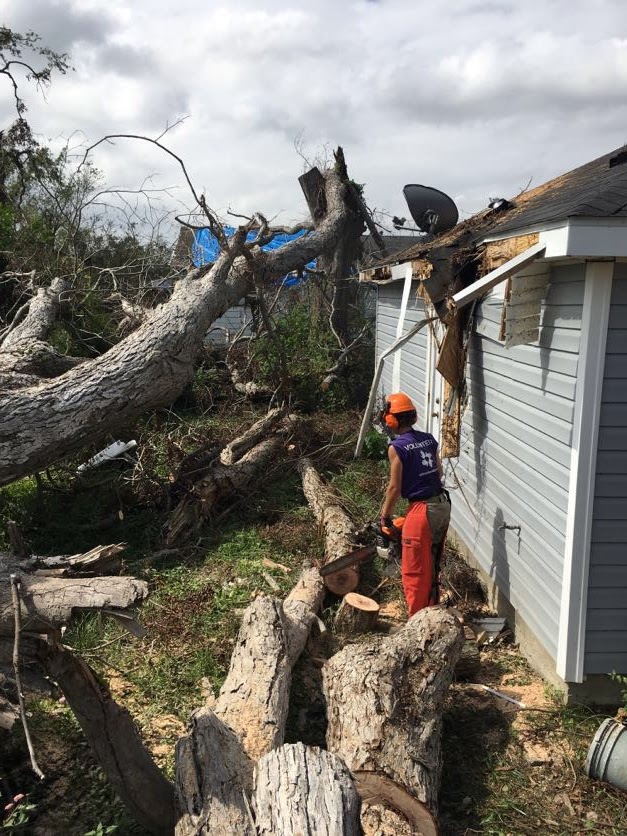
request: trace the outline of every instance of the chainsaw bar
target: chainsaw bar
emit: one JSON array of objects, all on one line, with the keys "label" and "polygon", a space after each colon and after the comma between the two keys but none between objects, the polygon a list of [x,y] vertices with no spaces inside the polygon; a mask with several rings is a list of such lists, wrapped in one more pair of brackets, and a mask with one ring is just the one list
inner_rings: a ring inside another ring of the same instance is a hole
[{"label": "chainsaw bar", "polygon": [[376,554],[376,545],[368,545],[359,548],[340,557],[323,566],[320,570],[320,574],[324,577],[330,575],[355,564],[363,561]]}]

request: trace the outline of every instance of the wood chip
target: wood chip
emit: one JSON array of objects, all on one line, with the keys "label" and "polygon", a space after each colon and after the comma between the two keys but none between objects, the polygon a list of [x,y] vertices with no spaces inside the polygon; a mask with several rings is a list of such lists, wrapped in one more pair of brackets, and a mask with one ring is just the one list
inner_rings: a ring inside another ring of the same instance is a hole
[{"label": "wood chip", "polygon": [[263,565],[271,569],[278,569],[286,574],[290,574],[293,570],[291,568],[267,558],[263,558]]},{"label": "wood chip", "polygon": [[267,572],[263,572],[262,575],[264,579],[268,585],[273,591],[278,592],[280,591],[280,587],[278,583]]}]

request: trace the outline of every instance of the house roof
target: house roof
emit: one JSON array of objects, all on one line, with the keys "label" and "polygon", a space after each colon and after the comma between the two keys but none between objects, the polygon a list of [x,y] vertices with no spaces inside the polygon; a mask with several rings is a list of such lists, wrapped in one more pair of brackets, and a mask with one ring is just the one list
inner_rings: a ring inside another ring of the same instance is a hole
[{"label": "house roof", "polygon": [[468,246],[479,243],[486,236],[496,236],[512,231],[540,227],[572,217],[606,218],[611,217],[627,217],[627,144],[529,191],[525,191],[505,202],[502,208],[489,208],[481,211],[427,242],[420,242],[396,254],[379,261],[380,265],[412,260],[424,256],[435,249]]},{"label": "house roof", "polygon": [[370,233],[369,234],[362,236],[363,249],[359,264],[362,269],[365,269],[384,260],[392,259],[396,254],[406,251],[409,248],[415,246],[418,239],[416,235],[412,234],[394,235],[382,235],[382,239],[385,245],[385,253],[384,255]]}]

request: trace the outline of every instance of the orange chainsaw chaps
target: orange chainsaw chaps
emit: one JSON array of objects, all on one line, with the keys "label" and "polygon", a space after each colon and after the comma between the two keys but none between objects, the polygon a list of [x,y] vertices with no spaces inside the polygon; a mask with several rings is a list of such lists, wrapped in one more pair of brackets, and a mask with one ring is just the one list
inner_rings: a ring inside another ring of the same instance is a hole
[{"label": "orange chainsaw chaps", "polygon": [[427,514],[428,507],[426,502],[417,502],[410,507],[405,518],[402,531],[402,548],[401,571],[403,588],[409,611],[410,617],[420,610],[437,602],[433,599],[434,593],[432,555],[432,536]]}]

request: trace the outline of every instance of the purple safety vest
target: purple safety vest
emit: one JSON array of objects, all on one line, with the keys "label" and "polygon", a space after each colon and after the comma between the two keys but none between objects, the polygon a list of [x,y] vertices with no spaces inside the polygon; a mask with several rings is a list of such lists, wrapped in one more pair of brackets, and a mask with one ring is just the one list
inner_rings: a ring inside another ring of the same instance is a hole
[{"label": "purple safety vest", "polygon": [[415,500],[426,499],[437,494],[442,491],[442,484],[438,469],[436,454],[438,446],[436,439],[430,433],[425,433],[412,429],[393,439],[390,443],[395,450],[403,466],[401,496],[406,499]]}]

